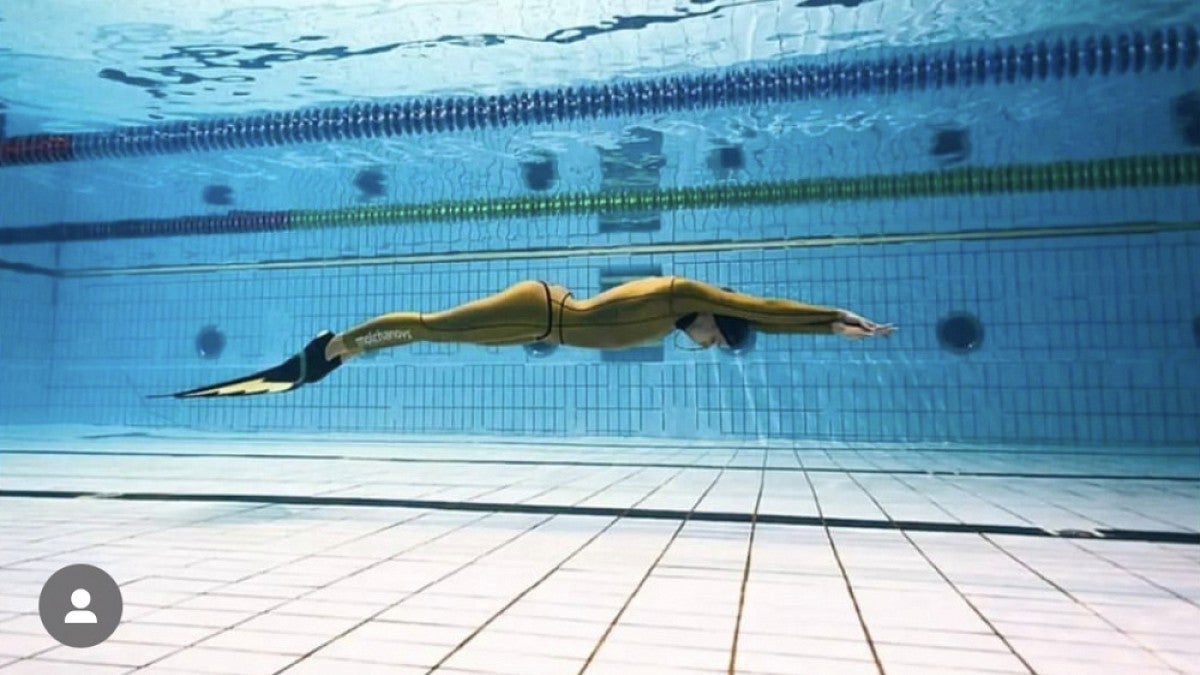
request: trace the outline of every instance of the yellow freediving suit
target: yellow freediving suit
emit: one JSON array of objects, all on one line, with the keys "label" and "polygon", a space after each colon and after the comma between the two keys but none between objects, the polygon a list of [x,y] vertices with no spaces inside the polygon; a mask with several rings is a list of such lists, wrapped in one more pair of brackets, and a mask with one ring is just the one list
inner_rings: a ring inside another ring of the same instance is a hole
[{"label": "yellow freediving suit", "polygon": [[485,345],[508,345],[541,342],[588,348],[618,349],[658,340],[673,331],[676,319],[691,313],[711,313],[746,319],[759,331],[771,333],[832,333],[833,322],[841,315],[838,308],[806,304],[785,299],[762,298],[729,291],[684,277],[650,277],[621,284],[587,300],[576,300],[568,289],[541,281],[521,281],[500,293],[436,313],[399,312],[382,315],[345,331],[342,336],[347,347],[354,352],[404,344],[415,341],[464,342]]}]

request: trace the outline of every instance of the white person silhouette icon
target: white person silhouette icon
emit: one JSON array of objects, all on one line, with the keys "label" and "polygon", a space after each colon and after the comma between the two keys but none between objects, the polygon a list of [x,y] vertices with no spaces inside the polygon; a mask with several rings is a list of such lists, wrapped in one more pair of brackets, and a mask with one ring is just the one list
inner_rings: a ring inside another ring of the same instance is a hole
[{"label": "white person silhouette icon", "polygon": [[70,624],[94,624],[98,622],[96,616],[93,612],[86,609],[91,601],[91,595],[86,589],[80,588],[74,591],[71,595],[71,602],[75,609],[67,613],[63,623]]}]

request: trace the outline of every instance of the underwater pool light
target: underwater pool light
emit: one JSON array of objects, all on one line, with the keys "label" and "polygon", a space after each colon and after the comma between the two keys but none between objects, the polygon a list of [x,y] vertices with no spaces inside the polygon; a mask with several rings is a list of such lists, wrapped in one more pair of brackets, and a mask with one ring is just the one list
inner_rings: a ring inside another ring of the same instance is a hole
[{"label": "underwater pool light", "polygon": [[197,353],[201,358],[210,359],[218,358],[222,353],[226,345],[226,336],[214,325],[207,325],[198,332],[195,338],[195,346]]},{"label": "underwater pool light", "polygon": [[983,340],[984,334],[983,326],[979,319],[970,312],[955,311],[938,321],[937,333],[940,344],[947,350],[960,354],[965,354],[978,350]]}]

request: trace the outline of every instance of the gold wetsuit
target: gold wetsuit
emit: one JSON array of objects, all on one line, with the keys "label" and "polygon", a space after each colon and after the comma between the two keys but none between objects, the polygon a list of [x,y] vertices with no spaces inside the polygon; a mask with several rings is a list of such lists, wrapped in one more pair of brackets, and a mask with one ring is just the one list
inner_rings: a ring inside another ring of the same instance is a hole
[{"label": "gold wetsuit", "polygon": [[728,291],[696,280],[680,277],[649,277],[622,284],[587,300],[575,299],[567,288],[540,281],[522,281],[499,293],[443,311],[431,313],[401,312],[379,316],[342,333],[346,346],[356,352],[419,341],[462,342],[484,345],[509,345],[542,342],[587,348],[618,349],[660,340],[674,330],[676,319],[691,313],[711,313],[746,319],[759,331],[774,333],[832,333],[833,322],[840,316],[838,308],[801,303],[785,299],[763,298]]}]

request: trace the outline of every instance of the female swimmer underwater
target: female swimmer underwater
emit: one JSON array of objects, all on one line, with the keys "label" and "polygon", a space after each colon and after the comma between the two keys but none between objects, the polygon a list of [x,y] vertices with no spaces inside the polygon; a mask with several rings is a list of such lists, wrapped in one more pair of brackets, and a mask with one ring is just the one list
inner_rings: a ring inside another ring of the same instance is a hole
[{"label": "female swimmer underwater", "polygon": [[299,353],[278,366],[234,380],[167,395],[182,398],[256,394],[288,391],[320,380],[351,357],[366,351],[418,341],[459,342],[483,345],[533,344],[545,349],[558,345],[604,349],[618,349],[660,340],[676,328],[684,332],[702,349],[715,345],[737,351],[748,347],[756,331],[779,333],[837,334],[850,338],[890,335],[896,328],[891,324],[876,324],[846,310],[779,299],[759,298],[682,277],[650,277],[627,282],[586,300],[575,299],[566,288],[541,281],[525,280],[499,293],[445,311],[433,313],[401,312],[382,315],[336,335],[324,330]]}]

